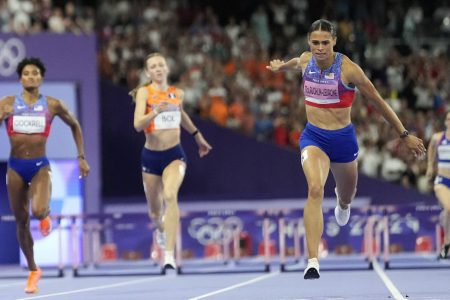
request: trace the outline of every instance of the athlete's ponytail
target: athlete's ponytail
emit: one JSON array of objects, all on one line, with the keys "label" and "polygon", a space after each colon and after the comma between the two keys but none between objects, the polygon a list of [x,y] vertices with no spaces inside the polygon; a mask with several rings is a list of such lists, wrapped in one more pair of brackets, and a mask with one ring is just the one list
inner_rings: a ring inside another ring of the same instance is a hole
[{"label": "athlete's ponytail", "polygon": [[136,102],[136,98],[138,89],[140,88],[148,85],[153,81],[149,80],[147,81],[146,82],[139,85],[130,91],[129,91],[128,95],[131,96],[134,103]]}]

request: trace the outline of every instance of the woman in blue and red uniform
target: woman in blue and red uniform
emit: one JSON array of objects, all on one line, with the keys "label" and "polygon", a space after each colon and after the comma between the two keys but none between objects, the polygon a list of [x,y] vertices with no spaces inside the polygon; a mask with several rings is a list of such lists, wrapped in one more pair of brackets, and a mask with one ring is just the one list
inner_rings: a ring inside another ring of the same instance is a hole
[{"label": "woman in blue and red uniform", "polygon": [[[146,58],[145,71],[151,82],[139,87],[130,93],[136,104],[134,118],[134,127],[139,132],[144,130],[146,139],[141,158],[143,183],[150,216],[157,226],[157,243],[165,247],[164,262],[164,268],[176,268],[174,253],[175,242],[179,221],[178,192],[184,178],[186,166],[186,157],[180,143],[180,125],[192,135],[198,145],[200,158],[209,153],[211,147],[183,109],[182,104],[184,94],[182,90],[168,84],[167,80],[169,71],[165,58],[159,53],[153,53]],[[165,213],[163,208],[165,203]]]},{"label": "woman in blue and red uniform", "polygon": [[302,165],[308,184],[308,197],[304,210],[304,219],[309,259],[304,274],[304,279],[312,279],[319,278],[318,248],[323,231],[323,217],[321,208],[324,192],[324,187],[330,168],[336,183],[337,204],[335,211],[337,223],[342,226],[348,222],[350,214],[350,204],[356,193],[357,177],[357,165],[358,147],[354,128],[351,122],[350,113],[356,87],[364,96],[375,104],[383,116],[392,126],[407,147],[416,155],[421,155],[425,152],[425,148],[421,140],[409,134],[397,116],[390,107],[381,97],[360,67],[353,62],[346,56],[333,50],[336,43],[336,28],[332,23],[326,20],[317,20],[311,26],[308,33],[308,41],[310,50],[286,62],[276,59],[271,61],[267,68],[272,71],[298,70],[302,71],[306,110],[308,122],[300,139],[301,159]]},{"label": "woman in blue and red uniform", "polygon": [[441,215],[441,222],[444,232],[444,242],[439,257],[441,259],[447,259],[450,247],[450,112],[446,112],[445,117],[445,130],[433,134],[428,147],[428,160],[426,176],[431,179],[436,175],[434,182],[434,192],[440,203],[443,208]]},{"label": "woman in blue and red uniform", "polygon": [[46,144],[53,118],[57,116],[70,127],[77,148],[80,173],[83,177],[89,174],[89,166],[84,156],[84,147],[81,128],[78,122],[61,101],[48,96],[40,94],[39,89],[43,81],[46,69],[43,63],[37,58],[26,58],[17,65],[17,73],[24,90],[16,96],[6,96],[0,102],[0,122],[6,120],[7,131],[11,146],[10,157],[8,161],[7,178],[7,189],[11,209],[15,217],[18,241],[27,261],[30,272],[25,291],[29,293],[35,293],[38,289],[37,285],[42,273],[35,263],[33,251],[33,241],[30,230],[30,224],[29,207],[31,198],[31,210],[34,217],[40,220],[40,231],[43,236],[47,236],[50,232],[52,223],[49,214],[49,204],[51,196],[51,178],[49,162],[46,156]]}]

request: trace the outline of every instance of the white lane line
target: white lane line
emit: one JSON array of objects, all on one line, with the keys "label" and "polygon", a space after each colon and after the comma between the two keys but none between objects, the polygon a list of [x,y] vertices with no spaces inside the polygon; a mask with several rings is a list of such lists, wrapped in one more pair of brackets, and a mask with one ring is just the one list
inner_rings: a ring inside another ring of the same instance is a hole
[{"label": "white lane line", "polygon": [[6,284],[2,284],[1,283],[0,288],[13,286],[23,284],[25,285],[25,282],[23,281],[16,281],[18,282],[14,282]]},{"label": "white lane line", "polygon": [[55,297],[65,295],[80,293],[93,291],[105,289],[115,288],[130,285],[138,284],[144,282],[150,282],[160,280],[169,277],[151,277],[153,278],[149,278],[127,281],[113,284],[91,287],[92,288],[87,288],[63,292],[55,293],[44,295],[21,298],[15,299],[18,300],[35,299],[46,298]]},{"label": "white lane line", "polygon": [[215,291],[202,295],[192,298],[187,299],[190,300],[198,300],[203,299],[207,297],[219,294],[228,291],[247,285],[261,281],[278,275],[280,274],[280,270],[272,273],[257,277],[239,284],[234,285]]},{"label": "white lane line", "polygon": [[399,291],[394,284],[387,275],[382,269],[376,259],[372,260],[374,270],[381,279],[390,292],[394,298],[396,300],[406,300]]}]

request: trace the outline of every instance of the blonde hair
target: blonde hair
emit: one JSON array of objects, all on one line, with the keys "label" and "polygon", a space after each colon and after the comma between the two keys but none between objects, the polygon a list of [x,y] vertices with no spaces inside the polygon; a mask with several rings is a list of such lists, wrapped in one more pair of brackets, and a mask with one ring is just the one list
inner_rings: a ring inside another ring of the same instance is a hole
[{"label": "blonde hair", "polygon": [[[151,79],[139,85],[130,91],[129,90],[128,96],[129,94],[132,98],[133,102],[136,102],[136,98],[137,92],[139,88],[144,87],[151,84],[152,83]],[[148,68],[147,67],[147,61],[151,58],[159,56],[164,58],[164,56],[159,52],[155,52],[148,54],[144,62],[144,69]]]}]

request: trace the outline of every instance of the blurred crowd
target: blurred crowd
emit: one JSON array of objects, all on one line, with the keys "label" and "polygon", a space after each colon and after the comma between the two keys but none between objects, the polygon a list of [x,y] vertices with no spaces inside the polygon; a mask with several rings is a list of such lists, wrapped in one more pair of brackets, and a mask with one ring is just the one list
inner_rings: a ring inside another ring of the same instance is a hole
[{"label": "blurred crowd", "polygon": [[71,33],[76,34],[91,33],[95,33],[95,7],[92,5],[88,5],[90,1],[73,1],[51,0],[0,0],[0,32],[10,32],[20,34],[28,34],[44,32],[61,33]]},{"label": "blurred crowd", "polygon": [[[147,54],[156,51],[164,53],[168,57],[173,82],[185,90],[185,106],[189,112],[196,113],[221,125],[251,135],[262,141],[271,141],[283,147],[298,147],[298,139],[306,122],[299,73],[273,74],[264,69],[271,58],[290,59],[307,49],[306,34],[311,22],[310,12],[315,9],[308,0],[289,1],[274,0],[258,5],[246,18],[224,17],[212,7],[203,8],[181,1],[152,1],[142,5],[126,1],[102,2],[98,11],[101,28],[100,36],[102,48],[100,54],[102,75],[131,89],[146,79],[141,67]],[[450,12],[445,1],[421,7],[419,2],[403,1],[324,1],[324,17],[336,21],[339,41],[335,50],[341,51],[361,65],[383,96],[399,115],[407,128],[428,142],[433,132],[441,128],[441,120],[450,96],[449,63]],[[362,173],[429,192],[430,185],[424,176],[426,165],[425,158],[418,160],[403,150],[396,134],[370,104],[359,95],[353,108],[353,121],[356,125],[361,149],[359,159]],[[121,9],[112,10],[114,4]]]},{"label": "blurred crowd", "polygon": [[[333,0],[316,1],[304,0],[284,0],[250,1],[254,8],[232,12],[236,1],[206,6],[204,1],[151,0],[147,1],[131,0],[96,1],[95,9],[78,1],[64,1],[64,5],[52,5],[52,0],[0,1],[0,22],[3,31],[32,32],[43,30],[78,33],[96,31],[99,42],[98,56],[101,76],[130,89],[146,80],[142,67],[146,56],[153,52],[160,52],[166,56],[171,72],[170,81],[185,90],[185,109],[224,126],[255,137],[262,141],[271,141],[282,147],[298,148],[298,140],[306,122],[300,73],[271,73],[265,68],[271,58],[290,59],[308,49],[306,33],[314,20],[321,17],[334,21],[338,29],[338,42],[335,49],[347,55],[362,67],[382,96],[397,113],[409,131],[419,136],[427,144],[433,132],[443,129],[443,116],[450,98],[450,0],[413,1],[391,0],[370,1]],[[401,147],[398,136],[367,101],[358,94],[352,110],[353,121],[357,129],[360,148],[359,156],[361,172],[369,176],[378,177],[426,192],[430,190],[431,184],[425,179],[426,158],[415,159]],[[60,19],[58,31],[51,23],[53,17]],[[39,11],[30,11],[30,6]]]}]

